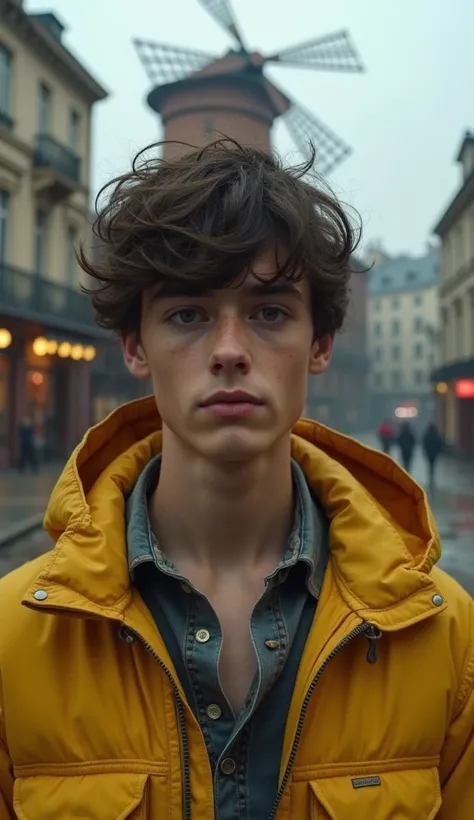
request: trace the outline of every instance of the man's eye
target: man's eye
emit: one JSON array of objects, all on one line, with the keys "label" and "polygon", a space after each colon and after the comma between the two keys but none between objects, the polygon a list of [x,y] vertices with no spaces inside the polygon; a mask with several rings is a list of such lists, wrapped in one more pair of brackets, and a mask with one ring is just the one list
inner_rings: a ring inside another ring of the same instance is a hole
[{"label": "man's eye", "polygon": [[186,308],[175,312],[169,317],[169,321],[179,325],[188,325],[193,324],[197,322],[205,320],[202,313],[196,309],[190,308]]},{"label": "man's eye", "polygon": [[280,323],[285,321],[288,317],[288,313],[280,307],[274,306],[267,306],[258,310],[255,315],[259,320],[270,323]]}]

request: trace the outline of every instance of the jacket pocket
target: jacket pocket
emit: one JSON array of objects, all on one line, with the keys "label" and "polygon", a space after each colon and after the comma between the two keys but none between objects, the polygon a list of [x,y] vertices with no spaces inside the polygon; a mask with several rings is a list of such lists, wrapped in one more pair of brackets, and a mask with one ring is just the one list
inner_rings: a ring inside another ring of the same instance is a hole
[{"label": "jacket pocket", "polygon": [[429,769],[407,770],[384,772],[376,771],[364,776],[345,776],[322,778],[310,782],[311,820],[390,820],[434,820],[442,802],[437,768]]},{"label": "jacket pocket", "polygon": [[107,773],[105,774],[89,774],[60,777],[48,776],[34,776],[16,779],[14,786],[14,809],[18,819],[26,820],[146,820],[145,810],[147,774],[121,773]]}]

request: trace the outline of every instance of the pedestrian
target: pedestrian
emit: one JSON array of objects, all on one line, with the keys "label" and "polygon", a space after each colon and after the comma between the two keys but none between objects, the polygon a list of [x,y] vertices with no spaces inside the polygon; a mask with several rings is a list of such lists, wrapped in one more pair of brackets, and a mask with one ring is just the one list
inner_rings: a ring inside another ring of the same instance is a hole
[{"label": "pedestrian", "polygon": [[416,443],[416,439],[409,421],[402,423],[397,437],[397,441],[399,448],[403,467],[407,472],[411,472],[411,470]]},{"label": "pedestrian", "polygon": [[444,448],[444,440],[435,423],[431,422],[428,426],[423,436],[422,443],[423,448],[428,467],[429,482],[430,486],[434,486],[435,478],[436,465],[438,461],[439,457],[442,453]]},{"label": "pedestrian", "polygon": [[387,454],[390,454],[391,449],[396,437],[395,429],[391,422],[387,420],[383,420],[379,426],[377,431],[377,435],[379,439],[382,450]]},{"label": "pedestrian", "polygon": [[26,414],[18,428],[19,448],[19,459],[18,468],[20,473],[24,473],[26,468],[30,468],[33,473],[38,472],[38,463],[36,449],[34,425],[31,418]]},{"label": "pedestrian", "polygon": [[441,550],[427,500],[413,480],[394,468],[392,460],[333,430],[299,418],[305,404],[308,374],[318,377],[330,367],[334,336],[344,323],[356,233],[341,204],[309,174],[312,165],[287,170],[269,153],[223,140],[173,160],[140,159],[104,196],[95,229],[101,243],[100,260],[80,252],[81,267],[93,279],[92,297],[99,323],[120,335],[126,367],[137,378],[151,380],[154,395],[121,407],[88,432],[73,454],[51,497],[45,526],[56,542],[54,549],[0,581],[0,818],[167,818],[171,820],[357,818],[424,818],[471,820],[474,815],[474,601],[436,565]]}]

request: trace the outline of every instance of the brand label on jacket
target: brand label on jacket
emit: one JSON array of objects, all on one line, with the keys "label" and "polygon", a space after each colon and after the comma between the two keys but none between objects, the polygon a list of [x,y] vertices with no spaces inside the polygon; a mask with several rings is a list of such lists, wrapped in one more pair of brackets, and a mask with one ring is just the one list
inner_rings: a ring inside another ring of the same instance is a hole
[{"label": "brand label on jacket", "polygon": [[356,778],[352,779],[352,784],[354,789],[357,789],[366,787],[381,786],[381,780],[379,776],[372,776],[370,777],[366,777]]}]

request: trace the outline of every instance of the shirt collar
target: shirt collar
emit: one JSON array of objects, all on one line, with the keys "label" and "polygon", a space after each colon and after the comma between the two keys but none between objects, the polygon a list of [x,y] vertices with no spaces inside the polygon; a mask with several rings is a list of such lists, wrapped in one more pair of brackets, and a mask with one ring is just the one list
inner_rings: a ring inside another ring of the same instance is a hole
[{"label": "shirt collar", "polygon": [[[306,582],[309,592],[316,597],[319,596],[327,562],[328,550],[328,521],[318,501],[312,495],[301,467],[293,459],[291,466],[296,499],[294,520],[286,551],[280,562],[267,579],[268,583],[272,585],[282,584],[293,567],[300,562],[307,564]],[[158,455],[151,459],[141,473],[132,492],[126,501],[126,521],[129,570],[132,577],[137,566],[145,562],[152,562],[163,572],[178,575],[177,570],[160,549],[156,538],[152,531],[148,511],[148,499],[158,483],[162,457]]]}]

